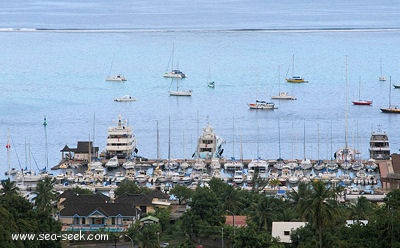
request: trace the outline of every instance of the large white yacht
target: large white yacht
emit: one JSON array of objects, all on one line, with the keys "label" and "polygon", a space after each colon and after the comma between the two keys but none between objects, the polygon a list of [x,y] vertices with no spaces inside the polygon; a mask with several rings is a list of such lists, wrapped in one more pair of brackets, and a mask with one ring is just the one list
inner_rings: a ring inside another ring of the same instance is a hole
[{"label": "large white yacht", "polygon": [[109,127],[108,132],[107,142],[105,154],[107,159],[116,156],[120,159],[123,159],[131,157],[133,153],[137,153],[136,143],[136,139],[133,133],[132,127],[127,126],[127,120],[123,121],[121,115],[118,115],[118,121],[117,126]]},{"label": "large white yacht", "polygon": [[383,160],[390,159],[390,151],[389,142],[387,134],[379,129],[379,130],[372,132],[370,139],[370,144],[369,151],[371,160],[372,159],[379,160]]},{"label": "large white yacht", "polygon": [[196,154],[196,156],[203,159],[220,158],[221,158],[223,151],[222,146],[222,142],[223,144],[224,140],[216,135],[211,125],[207,123],[207,127],[203,128],[203,132],[202,134],[198,139]]}]

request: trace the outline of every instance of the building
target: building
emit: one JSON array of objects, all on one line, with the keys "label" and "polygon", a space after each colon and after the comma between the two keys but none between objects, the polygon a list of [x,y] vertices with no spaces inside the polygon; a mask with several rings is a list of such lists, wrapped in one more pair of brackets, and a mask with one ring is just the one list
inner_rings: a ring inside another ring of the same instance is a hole
[{"label": "building", "polygon": [[65,147],[60,151],[62,154],[62,160],[86,161],[89,161],[89,158],[98,157],[99,148],[97,147],[93,147],[93,145],[92,141],[78,141],[77,143],[77,147],[75,148],[69,148],[68,145],[63,146]]},{"label": "building", "polygon": [[247,216],[242,216],[236,215],[234,216],[230,215],[226,215],[225,218],[225,225],[233,226],[238,227],[246,227],[247,225]]},{"label": "building", "polygon": [[303,227],[308,223],[306,222],[273,222],[272,225],[272,237],[277,238],[279,238],[280,242],[285,243],[291,243],[291,239],[290,236],[294,230],[299,229],[297,228]]},{"label": "building", "polygon": [[391,155],[391,160],[381,161],[379,164],[379,168],[381,179],[380,177],[382,184],[382,188],[386,191],[390,191],[396,189],[400,189],[400,154],[395,153]]},{"label": "building", "polygon": [[132,223],[139,219],[139,212],[135,205],[124,203],[116,203],[111,201],[110,198],[100,193],[92,194],[81,194],[83,195],[75,194],[72,190],[68,190],[59,196],[58,205],[59,212],[58,217],[62,225],[62,231],[73,231],[75,230],[90,231],[104,230],[112,232],[119,232],[126,231]]}]

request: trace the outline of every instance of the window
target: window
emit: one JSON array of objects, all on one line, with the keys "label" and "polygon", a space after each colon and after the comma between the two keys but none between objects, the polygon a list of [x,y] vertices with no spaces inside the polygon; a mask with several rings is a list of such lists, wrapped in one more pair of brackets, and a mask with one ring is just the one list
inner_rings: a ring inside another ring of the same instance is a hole
[{"label": "window", "polygon": [[79,217],[74,217],[73,221],[73,225],[74,224],[78,225],[79,223]]},{"label": "window", "polygon": [[284,231],[284,235],[287,236],[291,235],[290,234],[290,231]]}]

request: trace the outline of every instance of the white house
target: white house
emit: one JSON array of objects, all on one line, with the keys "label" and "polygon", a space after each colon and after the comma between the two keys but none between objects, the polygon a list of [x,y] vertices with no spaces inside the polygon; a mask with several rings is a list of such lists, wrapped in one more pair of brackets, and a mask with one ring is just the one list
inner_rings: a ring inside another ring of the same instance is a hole
[{"label": "white house", "polygon": [[303,227],[308,223],[306,222],[273,222],[272,225],[272,236],[275,238],[279,238],[281,243],[291,243],[290,234],[291,236],[292,231],[296,230],[298,228]]}]

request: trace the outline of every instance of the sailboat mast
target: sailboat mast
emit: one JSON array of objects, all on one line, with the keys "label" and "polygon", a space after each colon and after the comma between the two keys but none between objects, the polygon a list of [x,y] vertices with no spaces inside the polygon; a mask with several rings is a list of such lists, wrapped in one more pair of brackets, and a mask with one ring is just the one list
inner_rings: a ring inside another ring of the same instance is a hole
[{"label": "sailboat mast", "polygon": [[157,156],[157,161],[159,161],[160,157],[160,151],[159,136],[159,131],[158,120],[156,121],[157,131],[156,135],[157,141],[157,149],[156,153],[157,151],[156,158]]},{"label": "sailboat mast", "polygon": [[46,171],[48,168],[48,150],[47,135],[47,119],[45,115],[43,125],[44,126],[45,140],[45,155],[46,167]]},{"label": "sailboat mast", "polygon": [[389,82],[389,108],[391,108],[391,77],[390,75]]},{"label": "sailboat mast", "polygon": [[232,141],[233,147],[233,157],[235,157],[235,129],[234,120],[234,116],[233,119],[233,143]]},{"label": "sailboat mast", "polygon": [[281,155],[281,144],[280,129],[280,120],[278,117],[278,134],[279,148],[279,159],[282,158]]},{"label": "sailboat mast", "polygon": [[295,62],[294,58],[294,54],[293,53],[292,60],[292,77],[294,74],[294,62]]},{"label": "sailboat mast", "polygon": [[174,41],[173,44],[172,52],[171,65],[171,72],[173,70],[174,64]]},{"label": "sailboat mast", "polygon": [[8,178],[10,178],[11,171],[10,164],[10,147],[11,149],[10,141],[10,137],[9,130],[8,128],[7,141],[6,147],[7,151],[7,156],[8,172]]},{"label": "sailboat mast", "polygon": [[303,137],[304,135],[303,142],[303,152],[304,160],[306,160],[306,147],[305,149],[306,145],[305,139],[306,135],[305,122],[305,121],[304,119],[303,132]]},{"label": "sailboat mast", "polygon": [[345,76],[346,86],[346,91],[345,112],[345,148],[349,147],[348,146],[348,140],[347,134],[348,130],[348,69],[347,54],[346,56],[346,72]]},{"label": "sailboat mast", "polygon": [[94,112],[93,119],[93,129],[92,144],[92,152],[93,150],[92,155],[93,156],[95,156],[95,149],[94,145],[95,141],[95,114]]},{"label": "sailboat mast", "polygon": [[168,163],[170,162],[171,148],[170,144],[171,142],[171,138],[170,123],[170,115],[169,118],[169,124],[168,129],[169,127],[168,131],[169,129],[168,133],[169,137],[168,138]]}]

